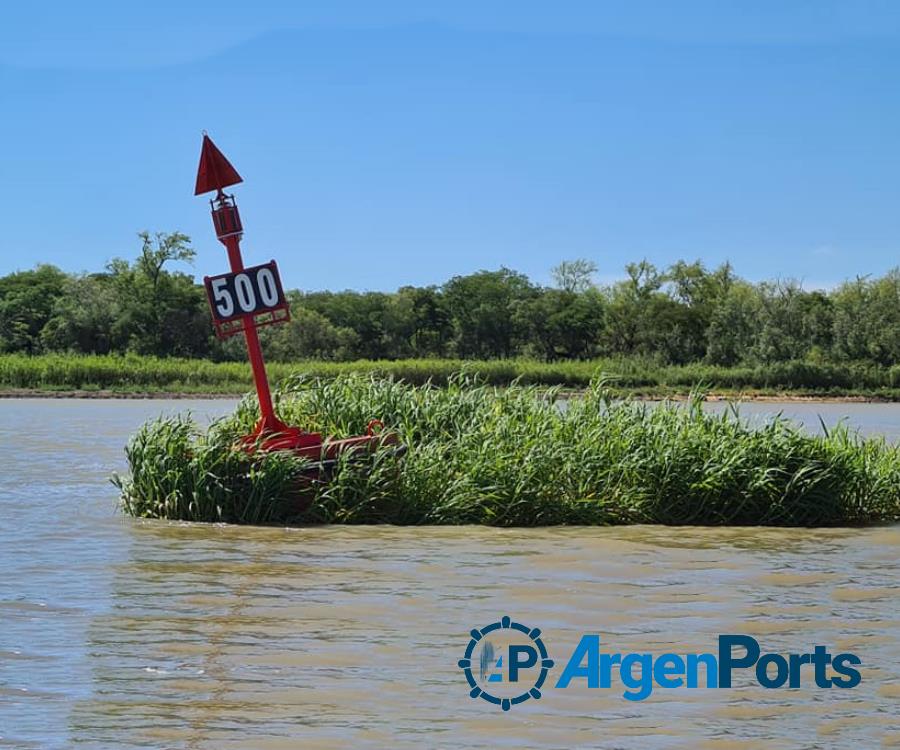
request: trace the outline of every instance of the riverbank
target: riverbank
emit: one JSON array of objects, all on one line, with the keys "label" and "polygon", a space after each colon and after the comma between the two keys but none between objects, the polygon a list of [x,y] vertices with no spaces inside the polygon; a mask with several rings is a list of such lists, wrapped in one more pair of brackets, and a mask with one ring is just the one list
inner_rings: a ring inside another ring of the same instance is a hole
[{"label": "riverbank", "polygon": [[[73,399],[96,400],[228,400],[241,398],[247,394],[248,390],[230,392],[154,391],[8,389],[0,391],[0,399]],[[900,398],[874,395],[838,395],[806,394],[795,392],[776,392],[766,393],[747,391],[721,392],[705,392],[702,399],[709,402],[738,402],[781,403],[900,403]],[[612,388],[611,392],[620,397],[641,401],[656,402],[666,400],[689,401],[693,394],[687,389],[680,391],[649,393]],[[580,398],[587,389],[571,389],[561,391],[562,398]]]},{"label": "riverbank", "polygon": [[[416,386],[429,382],[443,386],[455,373],[464,372],[486,384],[505,386],[515,382],[524,385],[558,386],[580,392],[600,378],[617,396],[651,399],[684,398],[699,387],[712,398],[745,400],[900,401],[900,367],[887,368],[863,363],[841,365],[790,361],[765,366],[719,367],[705,365],[665,366],[638,359],[603,359],[584,361],[541,362],[525,359],[474,361],[447,359],[334,362],[310,361],[268,363],[268,373],[274,387],[298,374],[328,378],[356,374],[390,377]],[[0,397],[155,398],[223,398],[239,396],[252,389],[252,375],[248,363],[134,356],[24,355],[0,355]]]}]

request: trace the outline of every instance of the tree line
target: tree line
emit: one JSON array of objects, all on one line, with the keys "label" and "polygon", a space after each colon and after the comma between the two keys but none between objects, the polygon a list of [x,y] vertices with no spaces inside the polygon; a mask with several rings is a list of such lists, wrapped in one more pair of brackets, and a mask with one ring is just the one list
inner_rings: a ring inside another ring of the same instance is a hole
[{"label": "tree line", "polygon": [[[762,364],[794,360],[839,362],[859,361],[885,365],[900,364],[900,267],[878,278],[858,277],[827,291],[805,289],[795,280],[752,282],[739,278],[729,263],[710,270],[701,263],[680,261],[662,270],[646,260],[626,265],[624,279],[602,287],[594,282],[595,264],[586,260],[566,261],[553,269],[553,286],[541,286],[508,267],[456,276],[439,286],[405,286],[392,293],[347,291],[289,292],[291,322],[260,329],[267,356],[276,360],[311,359],[336,360],[452,357],[486,359],[526,356],[548,361],[613,356],[640,356],[671,365],[704,362],[717,365]],[[236,360],[245,358],[240,336],[223,342],[213,336],[205,291],[190,274],[176,268],[194,259],[189,238],[181,233],[140,233],[141,249],[135,260],[113,259],[101,273],[68,274],[49,264],[0,278],[0,352],[126,353]]]}]

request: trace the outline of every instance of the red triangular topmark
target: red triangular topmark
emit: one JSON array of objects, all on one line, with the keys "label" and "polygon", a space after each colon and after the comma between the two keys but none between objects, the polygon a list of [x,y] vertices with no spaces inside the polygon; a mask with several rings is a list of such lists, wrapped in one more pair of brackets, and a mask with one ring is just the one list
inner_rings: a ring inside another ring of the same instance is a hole
[{"label": "red triangular topmark", "polygon": [[235,169],[208,136],[204,134],[201,154],[195,189],[195,196],[242,182],[242,179]]}]

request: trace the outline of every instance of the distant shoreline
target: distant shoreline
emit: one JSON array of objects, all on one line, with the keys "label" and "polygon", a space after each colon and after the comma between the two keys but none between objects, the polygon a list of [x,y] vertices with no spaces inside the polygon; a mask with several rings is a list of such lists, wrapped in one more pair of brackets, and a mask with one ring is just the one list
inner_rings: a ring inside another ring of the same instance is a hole
[{"label": "distant shoreline", "polygon": [[[249,391],[239,392],[140,391],[96,390],[0,389],[0,399],[8,400],[25,399],[132,400],[238,400]],[[710,392],[704,396],[706,402],[724,402],[735,401],[769,403],[898,403],[897,399],[863,395],[821,395],[778,393],[732,392]],[[655,402],[667,400],[682,401],[689,399],[689,392],[677,392],[665,394],[645,393],[634,393],[623,391],[619,395],[623,398],[629,398],[640,401]],[[583,389],[563,389],[561,396],[566,397],[577,397],[583,393]]]},{"label": "distant shoreline", "polygon": [[19,399],[71,399],[94,400],[234,400],[243,397],[245,393],[186,392],[152,391],[141,392],[106,390],[63,390],[41,389],[0,389],[0,399],[14,400]]},{"label": "distant shoreline", "polygon": [[[862,363],[842,365],[796,361],[766,365],[722,367],[701,364],[683,365],[661,365],[641,359],[564,360],[547,362],[531,359],[482,360],[435,359],[329,361],[313,360],[266,363],[270,382],[275,389],[298,378],[327,379],[354,374],[391,379],[413,385],[467,387],[479,384],[503,387],[516,383],[523,386],[554,387],[563,393],[576,394],[598,382],[616,397],[650,400],[683,399],[698,391],[707,394],[707,400],[727,400],[789,402],[900,402],[900,366],[890,368]],[[209,360],[108,355],[33,355],[0,354],[0,398],[167,399],[208,399],[237,398],[254,389],[252,375],[248,362],[217,362]]]}]

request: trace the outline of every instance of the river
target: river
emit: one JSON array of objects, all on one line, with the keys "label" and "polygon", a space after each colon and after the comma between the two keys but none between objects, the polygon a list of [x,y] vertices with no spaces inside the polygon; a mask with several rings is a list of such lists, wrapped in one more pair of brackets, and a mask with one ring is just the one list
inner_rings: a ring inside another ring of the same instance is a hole
[{"label": "river", "polygon": [[[122,748],[213,749],[506,747],[511,748],[872,748],[900,743],[900,563],[900,528],[814,530],[800,529],[623,527],[534,529],[349,527],[290,529],[209,526],[136,521],[118,514],[108,474],[124,468],[122,445],[141,422],[159,413],[191,409],[202,419],[229,411],[232,401],[0,400],[0,748]],[[719,633],[750,633],[770,651],[803,653],[818,643],[861,656],[863,682],[853,690],[763,689],[745,680],[730,690],[658,689],[644,702],[625,701],[619,688],[550,690],[506,713],[470,697],[458,664],[471,630],[507,615],[540,629],[556,663],[551,684],[582,632],[599,633],[608,650],[662,653],[712,650]],[[748,416],[784,411],[816,430],[845,416],[863,432],[900,440],[900,404],[748,404]]]}]

